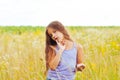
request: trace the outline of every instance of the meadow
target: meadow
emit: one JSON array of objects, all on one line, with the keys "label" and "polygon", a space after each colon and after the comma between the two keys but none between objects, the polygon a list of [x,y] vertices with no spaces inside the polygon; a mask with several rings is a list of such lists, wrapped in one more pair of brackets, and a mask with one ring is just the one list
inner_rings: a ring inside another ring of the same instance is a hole
[{"label": "meadow", "polygon": [[[44,50],[45,46],[45,27],[41,27],[37,26],[36,27],[28,26],[18,26],[20,27],[14,26],[10,26],[2,27],[1,25],[0,30],[0,80],[45,80],[45,76],[44,73],[46,68],[45,67],[45,54]],[[82,44],[84,51],[84,62],[86,66],[85,70],[82,72],[77,72],[76,76],[76,80],[120,80],[120,27],[90,27],[68,26],[70,27],[66,27],[69,33],[74,41],[79,44]]]}]

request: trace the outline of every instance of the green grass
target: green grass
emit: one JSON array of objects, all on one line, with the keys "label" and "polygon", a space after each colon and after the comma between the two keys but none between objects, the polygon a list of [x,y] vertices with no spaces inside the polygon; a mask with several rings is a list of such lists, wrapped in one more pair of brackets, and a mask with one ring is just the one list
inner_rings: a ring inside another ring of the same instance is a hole
[{"label": "green grass", "polygon": [[[26,26],[22,26],[16,27],[11,26],[3,27],[1,25],[0,30],[0,80],[45,80],[44,72],[45,70],[45,61],[44,57],[45,55],[44,51],[45,45],[45,27],[41,27],[37,26],[38,27]],[[71,27],[66,27],[69,33],[74,41],[79,44],[82,44],[84,49],[84,62],[86,66],[86,69],[82,72],[77,72],[76,76],[76,80],[119,80],[120,78],[120,27],[93,27],[79,27],[69,26]]]}]

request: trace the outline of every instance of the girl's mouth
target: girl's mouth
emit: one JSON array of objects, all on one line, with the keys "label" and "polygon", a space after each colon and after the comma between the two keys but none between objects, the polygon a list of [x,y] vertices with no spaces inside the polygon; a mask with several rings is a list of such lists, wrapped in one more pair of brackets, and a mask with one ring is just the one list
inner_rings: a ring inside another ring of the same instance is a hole
[{"label": "girl's mouth", "polygon": [[59,39],[57,38],[55,38],[55,41]]}]

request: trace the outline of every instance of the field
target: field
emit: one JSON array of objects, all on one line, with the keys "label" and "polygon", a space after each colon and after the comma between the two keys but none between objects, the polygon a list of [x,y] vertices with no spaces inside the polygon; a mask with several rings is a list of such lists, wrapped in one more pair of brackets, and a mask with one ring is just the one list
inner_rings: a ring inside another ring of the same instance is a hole
[{"label": "field", "polygon": [[[0,30],[0,80],[45,80],[44,72],[45,70],[45,58],[44,60],[45,55],[44,51],[45,45],[45,28],[43,27],[37,27],[26,26],[28,27],[23,26],[19,27],[12,26],[2,27],[1,25]],[[83,45],[84,53],[84,62],[86,66],[86,69],[82,72],[77,72],[76,76],[76,80],[120,80],[120,27],[74,27],[70,26],[72,27],[66,27],[73,40],[77,43]]]}]

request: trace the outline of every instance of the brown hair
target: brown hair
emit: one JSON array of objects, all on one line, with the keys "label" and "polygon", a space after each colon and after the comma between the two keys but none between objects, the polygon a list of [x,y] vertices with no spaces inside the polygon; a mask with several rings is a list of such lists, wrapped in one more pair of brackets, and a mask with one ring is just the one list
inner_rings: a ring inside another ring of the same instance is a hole
[{"label": "brown hair", "polygon": [[47,68],[46,72],[48,69],[49,65],[49,61],[51,61],[51,60],[55,55],[55,51],[49,46],[54,46],[54,48],[57,44],[56,41],[55,41],[49,36],[48,32],[48,28],[52,28],[56,30],[61,32],[62,33],[63,33],[65,39],[69,40],[73,41],[72,40],[69,35],[62,23],[61,23],[58,21],[54,21],[52,22],[47,26],[45,34],[46,34],[46,44],[45,51],[46,65],[46,70]]}]

